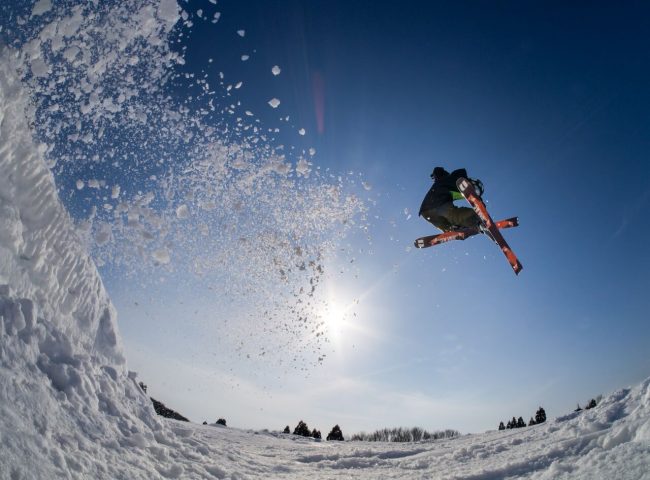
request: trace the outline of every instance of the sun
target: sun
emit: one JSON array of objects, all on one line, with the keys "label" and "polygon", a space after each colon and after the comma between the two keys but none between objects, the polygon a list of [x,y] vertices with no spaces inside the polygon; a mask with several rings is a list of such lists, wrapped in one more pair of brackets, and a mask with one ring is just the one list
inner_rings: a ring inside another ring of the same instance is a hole
[{"label": "sun", "polygon": [[344,307],[335,300],[328,300],[323,309],[322,314],[321,314],[329,335],[331,339],[340,338],[341,335],[346,326],[346,308]]},{"label": "sun", "polygon": [[320,307],[319,315],[324,325],[325,334],[334,347],[341,347],[344,342],[353,342],[358,330],[358,302],[349,298],[344,294],[330,287]]}]

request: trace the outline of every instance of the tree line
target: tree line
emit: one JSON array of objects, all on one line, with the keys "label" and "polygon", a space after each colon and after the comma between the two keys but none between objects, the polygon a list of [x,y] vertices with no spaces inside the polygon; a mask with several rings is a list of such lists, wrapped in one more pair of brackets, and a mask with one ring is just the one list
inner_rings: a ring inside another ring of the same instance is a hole
[{"label": "tree line", "polygon": [[[539,407],[538,411],[536,412],[535,417],[531,417],[527,425],[521,416],[518,419],[513,416],[512,420],[508,421],[507,425],[504,425],[503,420],[499,425],[498,429],[501,430],[525,427],[543,423],[546,421],[546,413],[542,407]],[[589,401],[585,407],[585,411],[596,407],[601,398],[599,395],[598,400],[593,398]],[[583,410],[578,402],[577,408],[573,412],[578,412]]]},{"label": "tree line", "polygon": [[[316,439],[321,439],[322,437],[320,431],[316,429],[310,430],[306,423],[302,420],[300,420],[293,432],[294,435],[299,435],[305,437],[310,437]],[[345,441],[341,430],[337,423],[332,429],[326,438],[327,441]],[[291,433],[290,427],[287,425],[283,431],[286,435]]]},{"label": "tree line", "polygon": [[512,429],[525,427],[543,423],[546,421],[546,413],[544,409],[540,406],[536,413],[534,419],[532,416],[527,424],[521,416],[518,419],[513,416],[511,420],[507,422],[506,426],[502,420],[499,425],[498,430]]},{"label": "tree line", "polygon": [[367,433],[363,432],[355,434],[351,437],[351,441],[386,442],[409,442],[428,441],[442,439],[453,438],[461,435],[458,431],[449,429],[441,431],[429,432],[419,427],[405,428],[400,427],[396,428],[384,428],[371,433]]},{"label": "tree line", "polygon": [[[598,400],[597,400],[592,398],[587,404],[584,409],[587,410],[591,409],[597,406],[598,401],[600,401],[601,397],[599,395]],[[584,410],[580,407],[580,405],[578,402],[577,407],[574,411],[576,412]]]}]

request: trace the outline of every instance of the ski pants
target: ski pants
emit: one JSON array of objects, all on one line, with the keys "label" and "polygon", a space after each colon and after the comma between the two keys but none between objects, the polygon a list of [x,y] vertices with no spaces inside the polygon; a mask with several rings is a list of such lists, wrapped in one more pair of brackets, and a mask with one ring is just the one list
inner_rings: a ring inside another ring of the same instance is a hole
[{"label": "ski pants", "polygon": [[472,208],[466,207],[457,207],[453,205],[453,202],[449,202],[438,207],[421,212],[421,216],[436,227],[443,231],[449,231],[459,227],[463,228],[470,227],[475,227],[480,224],[480,220]]}]

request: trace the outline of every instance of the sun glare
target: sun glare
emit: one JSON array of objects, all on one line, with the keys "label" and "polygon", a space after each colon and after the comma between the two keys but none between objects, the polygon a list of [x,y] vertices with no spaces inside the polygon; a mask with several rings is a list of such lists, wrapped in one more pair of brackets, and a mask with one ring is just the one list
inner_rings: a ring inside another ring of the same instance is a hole
[{"label": "sun glare", "polygon": [[328,301],[327,305],[325,306],[322,314],[329,336],[332,340],[339,339],[346,324],[346,309],[335,301]]}]

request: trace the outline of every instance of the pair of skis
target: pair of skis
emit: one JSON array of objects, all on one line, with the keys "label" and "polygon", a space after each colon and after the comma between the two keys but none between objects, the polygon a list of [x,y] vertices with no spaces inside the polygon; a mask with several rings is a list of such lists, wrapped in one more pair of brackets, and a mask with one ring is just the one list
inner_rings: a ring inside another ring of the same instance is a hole
[{"label": "pair of skis", "polygon": [[523,267],[499,230],[518,226],[518,221],[517,217],[507,219],[496,222],[492,220],[483,201],[476,191],[472,183],[465,178],[461,178],[456,182],[460,193],[466,198],[478,216],[481,222],[481,228],[464,228],[446,232],[441,234],[422,237],[415,240],[415,246],[418,248],[425,248],[454,240],[463,240],[480,233],[484,233],[493,240],[502,251],[516,275],[521,271]]}]

